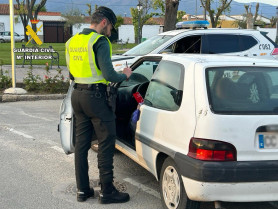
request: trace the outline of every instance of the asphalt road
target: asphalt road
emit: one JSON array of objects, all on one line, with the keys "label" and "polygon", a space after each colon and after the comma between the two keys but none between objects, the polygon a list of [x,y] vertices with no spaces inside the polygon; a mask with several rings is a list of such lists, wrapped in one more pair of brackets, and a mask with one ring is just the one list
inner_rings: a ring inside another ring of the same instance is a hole
[{"label": "asphalt road", "polygon": [[[59,141],[59,134],[57,130],[59,107],[62,100],[50,100],[46,101],[23,101],[11,103],[0,103],[0,180],[0,208],[11,209],[36,209],[41,208],[45,209],[80,208],[120,208],[129,208],[156,209],[161,208],[160,197],[159,198],[158,184],[153,176],[141,167],[119,152],[115,153],[115,182],[117,187],[123,191],[128,191],[131,197],[130,202],[123,204],[102,205],[98,204],[97,197],[92,198],[83,203],[77,203],[75,193],[76,189],[74,176],[74,155],[68,155],[64,154]],[[272,203],[223,203],[223,207],[227,209],[274,209],[278,208]],[[98,191],[98,171],[96,165],[96,152],[90,151],[89,155],[91,184]],[[201,209],[214,209],[214,203],[201,203]]]}]

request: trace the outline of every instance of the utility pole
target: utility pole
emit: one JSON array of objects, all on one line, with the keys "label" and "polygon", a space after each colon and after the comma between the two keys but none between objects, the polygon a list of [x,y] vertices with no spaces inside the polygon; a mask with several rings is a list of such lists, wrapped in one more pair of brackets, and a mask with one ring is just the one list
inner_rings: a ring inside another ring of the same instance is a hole
[{"label": "utility pole", "polygon": [[277,17],[276,26],[276,40],[275,41],[277,45],[278,43],[278,7],[276,7],[276,13]]},{"label": "utility pole", "polygon": [[195,12],[195,19],[197,19],[197,0],[196,0],[196,4],[195,7],[196,5]]},{"label": "utility pole", "polygon": [[205,7],[204,8],[201,3],[200,8],[203,7],[204,10],[203,9],[204,20],[207,20],[206,13],[207,12],[206,9],[206,1],[204,1],[204,3]]},{"label": "utility pole", "polygon": [[205,2],[204,13],[204,20],[207,20],[206,13],[206,5],[207,5],[205,0],[204,4]]}]

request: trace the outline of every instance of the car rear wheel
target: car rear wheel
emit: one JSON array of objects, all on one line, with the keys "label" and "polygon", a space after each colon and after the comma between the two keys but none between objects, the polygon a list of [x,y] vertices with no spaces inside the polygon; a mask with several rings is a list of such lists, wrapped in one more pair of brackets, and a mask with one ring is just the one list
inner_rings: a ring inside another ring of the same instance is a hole
[{"label": "car rear wheel", "polygon": [[4,43],[6,42],[2,39],[0,39],[0,43]]},{"label": "car rear wheel", "polygon": [[172,159],[168,157],[164,162],[160,173],[160,192],[162,203],[164,208],[169,209],[199,209],[200,207],[200,202],[193,201],[188,198],[186,194],[178,168],[175,163]]},{"label": "car rear wheel", "polygon": [[21,42],[25,42],[25,39],[22,39]]}]

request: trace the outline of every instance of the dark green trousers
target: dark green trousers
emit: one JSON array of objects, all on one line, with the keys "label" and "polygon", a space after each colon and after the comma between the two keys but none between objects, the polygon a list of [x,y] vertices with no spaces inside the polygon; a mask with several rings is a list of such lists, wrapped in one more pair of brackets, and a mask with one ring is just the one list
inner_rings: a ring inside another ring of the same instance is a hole
[{"label": "dark green trousers", "polygon": [[100,183],[104,184],[113,182],[113,160],[115,148],[116,131],[115,122],[115,115],[111,108],[108,104],[106,98],[106,93],[104,88],[99,89],[97,92],[94,90],[88,90],[77,88],[73,90],[71,101],[76,120],[76,132],[75,155],[75,169],[77,188],[81,190],[89,190],[89,177],[88,172],[89,168],[88,163],[88,150],[90,149],[92,137],[95,134],[98,140],[98,165],[100,177]]}]

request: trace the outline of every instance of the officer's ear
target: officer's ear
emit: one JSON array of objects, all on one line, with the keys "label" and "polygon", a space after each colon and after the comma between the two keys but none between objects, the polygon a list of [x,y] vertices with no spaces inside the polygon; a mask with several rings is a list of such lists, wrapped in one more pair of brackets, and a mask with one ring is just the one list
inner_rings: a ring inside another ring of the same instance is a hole
[{"label": "officer's ear", "polygon": [[109,26],[107,25],[109,24],[107,19],[105,17],[101,22],[103,27]]}]

